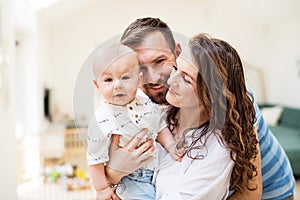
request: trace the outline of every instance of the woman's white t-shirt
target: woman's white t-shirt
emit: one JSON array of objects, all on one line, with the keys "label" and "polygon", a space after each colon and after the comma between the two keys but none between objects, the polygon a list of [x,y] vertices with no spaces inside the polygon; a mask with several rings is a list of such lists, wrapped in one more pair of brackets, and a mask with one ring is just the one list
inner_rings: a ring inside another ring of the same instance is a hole
[{"label": "woman's white t-shirt", "polygon": [[[199,150],[195,150],[191,152],[193,156],[197,152],[205,156],[201,159],[192,159],[186,155],[183,157],[182,162],[177,162],[161,147],[159,150],[159,168],[156,175],[155,186],[156,184],[156,198],[160,200],[202,200],[224,199],[228,196],[231,173],[235,162],[231,158],[230,153],[230,149],[224,147],[215,134],[210,134],[207,140],[205,147]],[[193,131],[189,131],[186,136],[187,141],[191,142],[191,135]]]}]

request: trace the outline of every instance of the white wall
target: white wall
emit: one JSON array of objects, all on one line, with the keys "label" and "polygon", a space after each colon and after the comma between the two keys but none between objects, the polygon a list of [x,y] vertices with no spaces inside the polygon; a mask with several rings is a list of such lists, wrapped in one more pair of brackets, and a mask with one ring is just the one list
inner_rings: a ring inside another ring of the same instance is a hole
[{"label": "white wall", "polygon": [[265,73],[267,102],[280,103],[300,107],[300,91],[297,87],[300,80],[295,63],[300,57],[298,45],[300,32],[300,15],[295,13],[300,13],[300,7],[298,1],[240,1],[236,0],[226,1],[217,0],[187,1],[176,1],[172,0],[158,1],[139,1],[135,0],[127,1],[114,0],[109,2],[105,1],[91,1],[91,5],[84,7],[81,11],[44,25],[46,17],[40,12],[42,29],[46,34],[45,47],[47,47],[47,56],[41,63],[47,72],[44,77],[45,85],[49,85],[53,90],[55,107],[61,113],[66,113],[72,117],[72,98],[75,81],[80,68],[84,61],[94,48],[102,42],[122,32],[133,20],[139,17],[150,16],[159,17],[166,21],[174,31],[190,36],[200,32],[205,32],[224,39],[236,47],[244,61],[258,67]]},{"label": "white wall", "polygon": [[272,102],[276,102],[289,105],[294,106],[300,107],[300,68],[299,64],[300,58],[300,48],[299,50],[300,42],[300,26],[300,22],[299,18],[288,21],[288,22],[279,24],[273,27],[268,34],[268,39],[266,43],[265,51],[264,55],[265,66],[264,70],[266,75],[266,81],[269,83],[267,93],[268,99]]},{"label": "white wall", "polygon": [[0,135],[1,139],[0,142],[1,149],[0,154],[1,163],[0,168],[1,173],[2,171],[0,182],[1,191],[0,195],[0,199],[6,199],[17,200],[16,186],[17,188],[17,156],[15,134],[14,129],[15,115],[14,104],[15,106],[14,97],[14,87],[15,89],[14,74],[15,70],[14,65],[14,48],[13,25],[13,17],[12,13],[13,7],[13,1],[2,0],[0,9],[1,19],[1,35],[0,40],[1,48],[4,50],[6,58],[6,62],[1,62],[0,65],[0,81],[5,81],[5,83],[2,83],[0,89],[0,128],[1,126]]},{"label": "white wall", "polygon": [[[12,124],[14,139],[17,139],[18,143],[18,170],[22,172],[20,180],[24,180],[38,176],[40,173],[39,146],[39,136],[43,129],[42,123],[43,121],[43,104],[41,80],[41,74],[43,74],[38,64],[39,58],[38,52],[39,34],[37,30],[36,16],[36,12],[29,6],[25,0],[13,0],[13,7],[9,14],[13,16],[10,21],[11,31],[10,35],[14,52],[14,62],[12,66],[14,69],[11,80],[14,85],[12,90],[13,94],[12,100],[15,113]],[[6,0],[9,2],[12,0]]]}]

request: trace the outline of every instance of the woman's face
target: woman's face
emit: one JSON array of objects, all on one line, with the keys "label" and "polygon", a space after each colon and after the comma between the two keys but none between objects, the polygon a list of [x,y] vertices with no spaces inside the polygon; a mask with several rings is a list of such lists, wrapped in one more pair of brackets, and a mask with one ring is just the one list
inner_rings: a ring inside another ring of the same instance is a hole
[{"label": "woman's face", "polygon": [[167,101],[172,105],[176,107],[183,108],[193,108],[191,109],[199,108],[199,98],[197,94],[197,80],[198,70],[196,66],[192,61],[185,59],[186,57],[181,56],[177,59],[178,67],[174,67],[168,80],[168,85],[169,83],[170,87],[166,96]]}]

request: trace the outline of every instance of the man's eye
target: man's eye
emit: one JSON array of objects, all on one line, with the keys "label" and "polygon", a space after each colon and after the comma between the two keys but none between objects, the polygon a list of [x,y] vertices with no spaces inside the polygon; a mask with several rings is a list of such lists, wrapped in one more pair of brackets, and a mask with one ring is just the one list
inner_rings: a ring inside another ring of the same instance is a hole
[{"label": "man's eye", "polygon": [[111,78],[106,78],[105,77],[104,82],[112,82],[114,80]]},{"label": "man's eye", "polygon": [[163,62],[165,60],[163,59],[158,59],[160,60],[156,60],[155,63],[155,64],[159,64]]}]

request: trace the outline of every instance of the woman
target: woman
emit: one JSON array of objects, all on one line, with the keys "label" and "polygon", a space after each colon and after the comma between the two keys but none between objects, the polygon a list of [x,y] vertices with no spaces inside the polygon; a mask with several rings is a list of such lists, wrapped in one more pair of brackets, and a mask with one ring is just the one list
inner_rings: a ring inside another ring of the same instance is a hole
[{"label": "woman", "polygon": [[[230,177],[232,177],[230,188],[237,191],[241,191],[245,189],[256,189],[249,186],[250,182],[258,172],[252,163],[257,154],[257,140],[253,125],[255,118],[255,114],[252,101],[246,89],[242,65],[237,52],[226,42],[215,39],[210,39],[207,35],[201,34],[192,38],[189,44],[189,50],[178,59],[178,70],[175,66],[168,82],[170,86],[167,96],[167,101],[174,106],[170,109],[167,119],[170,128],[173,132],[175,138],[180,138],[189,144],[187,152],[181,163],[177,163],[167,166],[161,166],[156,181],[157,199],[226,199],[228,192]],[[197,100],[191,98],[193,93],[197,95]],[[172,179],[172,188],[167,184]],[[192,59],[184,60],[183,56]],[[194,127],[191,131],[189,127]]]}]

